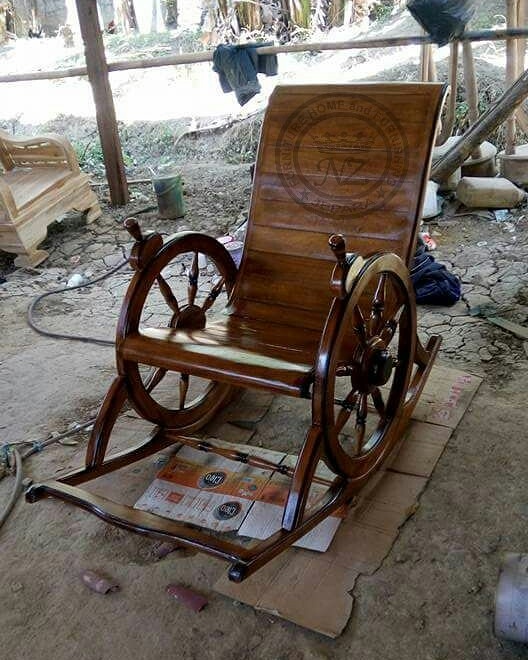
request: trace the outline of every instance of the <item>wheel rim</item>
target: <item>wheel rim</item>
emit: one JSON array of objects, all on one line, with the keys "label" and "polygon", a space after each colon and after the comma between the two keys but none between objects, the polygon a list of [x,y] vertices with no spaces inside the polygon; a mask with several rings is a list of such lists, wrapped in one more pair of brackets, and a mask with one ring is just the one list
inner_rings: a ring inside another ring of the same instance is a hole
[{"label": "wheel rim", "polygon": [[363,478],[376,468],[395,443],[412,370],[416,335],[416,322],[414,300],[407,271],[402,261],[393,255],[382,255],[367,262],[351,292],[332,348],[324,385],[322,417],[326,450],[330,462],[336,471],[350,478]]},{"label": "wheel rim", "polygon": [[[140,332],[143,327],[171,327],[184,330],[198,330],[204,328],[208,318],[226,299],[232,291],[235,269],[226,264],[219,245],[211,239],[204,245],[203,238],[193,234],[184,235],[174,244],[167,244],[146,268],[134,276],[126,296],[119,324],[117,344],[128,335]],[[127,377],[130,400],[136,409],[143,417],[163,426],[189,430],[198,428],[209,420],[230,395],[232,387],[225,384],[158,368],[151,369],[148,375],[139,363],[120,359],[118,349],[118,370]],[[205,252],[207,247],[207,266],[200,269],[200,249]],[[169,400],[175,394],[176,406]]]}]

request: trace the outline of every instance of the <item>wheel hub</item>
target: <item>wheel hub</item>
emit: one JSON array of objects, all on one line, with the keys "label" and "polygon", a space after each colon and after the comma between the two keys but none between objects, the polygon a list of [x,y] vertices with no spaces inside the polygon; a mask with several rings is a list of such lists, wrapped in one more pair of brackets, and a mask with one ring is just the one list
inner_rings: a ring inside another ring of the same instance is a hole
[{"label": "wheel hub", "polygon": [[393,357],[387,349],[375,349],[370,356],[368,367],[368,380],[371,385],[382,386],[388,382],[390,378],[395,365]]}]

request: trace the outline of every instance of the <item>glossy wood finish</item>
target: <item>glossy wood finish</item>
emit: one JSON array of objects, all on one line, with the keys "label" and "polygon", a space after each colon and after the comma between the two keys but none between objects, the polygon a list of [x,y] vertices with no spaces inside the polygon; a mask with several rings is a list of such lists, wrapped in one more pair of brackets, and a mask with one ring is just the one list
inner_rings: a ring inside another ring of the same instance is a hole
[{"label": "glossy wood finish", "polygon": [[[230,578],[239,582],[294,542],[340,506],[351,501],[394,448],[418,398],[440,343],[436,338],[424,349],[417,339],[414,297],[407,267],[414,250],[432,148],[444,90],[439,84],[386,84],[278,87],[272,96],[263,127],[252,196],[249,226],[242,262],[238,272],[224,247],[209,237],[186,231],[163,243],[157,234],[142,233],[135,219],[125,223],[136,242],[130,262],[136,271],[125,297],[117,332],[117,376],[101,409],[88,449],[86,467],[56,481],[32,486],[27,494],[31,501],[50,495],[72,502],[117,525],[194,547],[232,562]],[[78,484],[130,464],[176,442],[290,476],[291,485],[280,532],[248,549],[173,522],[83,493]],[[247,452],[230,451],[187,434],[206,423],[240,386],[311,399],[312,418],[294,468],[286,470]],[[105,459],[111,429],[125,399],[144,417],[159,428],[142,446]],[[306,504],[319,461],[324,461],[335,475],[324,501],[308,511]],[[185,253],[190,255],[186,301],[179,300],[163,270]],[[168,323],[146,328],[141,322],[147,298],[155,290],[166,303]],[[205,301],[198,300],[199,253],[206,254],[220,275]],[[175,406],[169,408],[154,399],[155,389],[170,371],[180,373]],[[189,383],[196,377],[208,379],[209,385],[199,401],[189,402]],[[222,290],[229,296],[226,314],[219,320],[207,320]],[[151,377],[143,381],[139,365],[154,367]]]}]

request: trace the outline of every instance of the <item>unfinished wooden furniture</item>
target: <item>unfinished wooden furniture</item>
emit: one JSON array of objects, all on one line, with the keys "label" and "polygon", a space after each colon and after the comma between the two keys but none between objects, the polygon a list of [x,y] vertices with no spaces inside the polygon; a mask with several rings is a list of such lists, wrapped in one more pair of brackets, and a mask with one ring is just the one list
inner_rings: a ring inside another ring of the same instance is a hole
[{"label": "unfinished wooden furniture", "polygon": [[0,130],[0,249],[17,254],[15,261],[16,266],[35,266],[47,258],[48,254],[37,246],[46,238],[47,227],[61,215],[71,210],[86,211],[86,222],[93,222],[101,213],[97,199],[90,187],[88,175],[81,173],[74,151],[67,140],[57,135],[48,135],[31,138],[16,138]]},{"label": "unfinished wooden furniture", "polygon": [[[441,341],[434,336],[424,348],[417,337],[415,300],[407,267],[414,254],[420,215],[444,90],[439,84],[376,84],[278,86],[272,95],[263,126],[255,174],[248,231],[241,265],[238,271],[223,245],[212,238],[192,231],[177,234],[164,243],[157,233],[142,233],[136,220],[125,222],[135,241],[130,262],[135,271],[125,298],[117,328],[117,375],[102,406],[88,446],[85,467],[56,480],[30,486],[26,496],[31,502],[50,495],[77,505],[118,526],[198,549],[231,562],[230,579],[241,581],[297,540],[330,514],[351,501],[396,446],[425,383]],[[264,541],[244,545],[116,502],[81,489],[79,485],[178,443],[290,476],[291,482],[280,531]],[[203,438],[188,435],[205,426],[242,386],[306,400],[311,407],[311,422],[299,442],[298,461],[293,469],[276,465],[251,453],[226,450]],[[128,401],[142,417],[158,426],[143,445],[113,456],[106,456],[111,431],[123,405]],[[305,506],[318,461],[323,461],[335,474],[324,499],[315,506]],[[219,276],[207,297],[199,301],[200,253],[216,265]],[[173,291],[171,266],[190,253],[186,301]],[[145,308],[152,293],[167,306],[168,322],[164,326],[151,322]],[[165,404],[156,393],[170,373],[180,374],[172,405]],[[208,321],[222,290],[228,295],[226,314]],[[198,394],[190,395],[194,381],[207,384]],[[144,364],[154,368],[145,378]]]}]

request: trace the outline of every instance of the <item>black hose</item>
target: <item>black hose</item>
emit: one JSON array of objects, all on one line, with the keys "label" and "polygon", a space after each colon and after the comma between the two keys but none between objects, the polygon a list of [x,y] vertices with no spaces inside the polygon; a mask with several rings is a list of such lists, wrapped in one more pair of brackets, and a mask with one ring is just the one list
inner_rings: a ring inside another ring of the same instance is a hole
[{"label": "black hose", "polygon": [[109,271],[96,278],[71,287],[63,287],[42,293],[32,300],[28,308],[27,315],[27,321],[29,326],[36,332],[44,336],[56,339],[62,339],[109,346],[114,346],[115,342],[111,340],[95,338],[81,335],[72,335],[50,331],[38,326],[34,319],[34,313],[36,308],[43,299],[49,296],[90,286],[106,279],[125,266],[129,261],[128,257]]},{"label": "black hose", "polygon": [[[22,490],[23,484],[23,460],[36,453],[53,443],[86,429],[95,422],[95,418],[76,426],[72,429],[56,436],[50,437],[40,442],[24,441],[0,445],[0,449],[6,453],[6,462],[9,466],[10,454],[14,463],[11,467],[14,471],[14,484],[6,505],[0,512],[0,528],[5,524]],[[63,287],[39,294],[30,304],[27,313],[27,323],[36,332],[44,336],[56,339],[62,339],[102,345],[115,346],[114,341],[79,335],[73,335],[53,332],[40,327],[36,323],[34,319],[34,312],[39,303],[45,298],[52,295],[90,286],[104,280],[125,266],[129,261],[128,257],[109,271],[96,278],[71,287]],[[16,448],[24,445],[30,445],[24,452]]]}]

